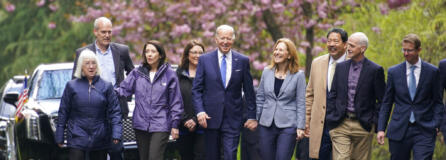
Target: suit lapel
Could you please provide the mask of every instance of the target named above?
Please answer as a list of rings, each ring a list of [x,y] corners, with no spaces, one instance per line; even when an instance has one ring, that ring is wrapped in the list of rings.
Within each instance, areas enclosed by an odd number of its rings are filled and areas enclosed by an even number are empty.
[[[422,86],[422,84],[427,80],[425,80],[427,76],[426,74],[428,73],[424,70],[426,70],[426,63],[425,65],[424,61],[421,61],[420,75],[417,87],[416,88],[416,92],[414,97],[414,101],[415,100],[417,96],[421,89],[420,86]]]
[[[357,83],[355,98],[356,100],[356,96],[360,90],[361,87],[363,83],[362,83],[367,76],[369,62],[367,58],[364,58],[364,60],[362,68],[360,72],[359,78]],[[370,78],[369,76],[368,78]]]
[[[341,72],[342,73],[334,73],[336,74],[334,75],[339,74],[342,76],[337,76],[337,78],[341,78],[341,80],[337,82],[339,83],[343,83],[347,84],[347,85],[341,85],[343,86],[345,91],[347,91],[348,94],[348,81],[349,73],[349,72],[352,61],[353,60],[347,60],[347,62],[345,66],[342,66],[346,68],[344,69],[337,70]],[[337,68],[338,66],[340,64],[337,64]],[[333,85],[332,87],[334,87]]]
[[[267,80],[265,80],[265,86],[267,86],[265,93],[272,93],[272,96],[276,98],[277,100],[277,97],[274,91],[275,75],[275,67],[274,67],[269,70],[265,70],[266,73],[265,78],[266,76]]]
[[[117,76],[121,73],[118,72],[120,67],[120,62],[119,64],[120,58],[120,54],[118,53],[119,51],[117,47],[118,46],[116,46],[112,43],[110,43],[110,46],[112,54],[115,70],[115,76],[116,80],[117,80],[119,76]]]
[[[281,87],[278,96],[279,94],[279,98],[281,96],[289,83],[291,81],[292,77],[289,70],[288,72],[287,70],[286,76],[283,83]]]
[[[228,84],[226,88],[230,88],[228,87],[233,83],[230,83],[234,80],[231,80],[235,77],[233,76],[235,72],[239,65],[237,65],[241,62],[239,62],[239,58],[235,51],[232,50],[231,53],[232,51],[232,61],[231,72],[231,76],[229,80]]]
[[[89,49],[95,53],[96,53],[96,50],[95,43],[91,44],[91,45],[87,47]],[[79,56],[80,56],[80,55],[79,54]]]
[[[326,91],[327,91],[327,86],[328,82],[327,81],[328,67],[330,58],[329,54],[326,54],[325,58],[324,56],[321,64],[322,69],[320,74],[321,74],[323,75],[319,77],[322,77],[322,81],[325,83],[321,86],[323,86],[323,90]]]
[[[401,83],[405,89],[406,93],[405,93],[409,98],[410,100],[410,94],[407,81],[406,68],[407,68],[406,65],[406,61],[405,61],[400,65],[401,69],[400,67],[401,72],[400,75],[401,75],[402,83]]]
[[[218,58],[219,58],[218,55],[218,51],[216,50],[211,53],[212,65],[214,69],[215,73],[217,73],[217,78],[218,76],[219,83],[221,87],[226,88],[223,86],[222,79],[220,69]]]

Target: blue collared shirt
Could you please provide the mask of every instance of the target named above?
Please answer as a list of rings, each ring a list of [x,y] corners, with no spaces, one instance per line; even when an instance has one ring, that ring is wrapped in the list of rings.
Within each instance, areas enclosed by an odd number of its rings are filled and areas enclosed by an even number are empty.
[[[109,46],[106,51],[107,52],[102,52],[96,44],[96,42],[95,41],[96,54],[101,72],[100,77],[105,80],[112,83],[113,87],[116,83],[116,77],[114,64],[113,57],[110,45]]]

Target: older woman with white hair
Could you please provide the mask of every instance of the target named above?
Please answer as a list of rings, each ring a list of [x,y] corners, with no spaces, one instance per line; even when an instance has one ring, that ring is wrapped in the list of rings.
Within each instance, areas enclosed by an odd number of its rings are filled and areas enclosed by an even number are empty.
[[[58,121],[55,136],[55,142],[62,148],[64,141],[64,130],[66,129],[67,133],[66,137],[67,145],[69,149],[69,160],[80,160],[85,159],[88,151],[90,159],[99,160],[105,160],[108,147],[113,143],[117,144],[120,140],[122,132],[120,109],[118,99],[114,91],[111,83],[100,78],[100,70],[96,56],[91,50],[86,49],[81,52],[74,75],[75,78],[67,83],[62,97],[58,114]]]

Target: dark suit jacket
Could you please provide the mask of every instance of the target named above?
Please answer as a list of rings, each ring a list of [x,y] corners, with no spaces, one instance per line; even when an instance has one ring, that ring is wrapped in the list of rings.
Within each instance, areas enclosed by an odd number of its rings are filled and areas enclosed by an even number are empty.
[[[440,80],[441,80],[440,82],[442,87],[441,88],[441,92],[443,95],[443,92],[446,88],[446,59],[442,59],[444,60],[441,60],[439,64]],[[441,125],[441,127],[440,127],[444,134],[445,132],[446,134],[446,119],[445,121],[446,116],[446,112],[445,112],[443,117],[443,121]],[[445,107],[446,109],[446,104]],[[445,136],[446,138],[446,135],[444,135]]]
[[[383,68],[377,64],[365,58],[363,64],[358,81],[356,90],[356,94],[354,98],[354,103],[355,113],[362,127],[367,131],[371,131],[372,127],[377,124],[378,114],[384,93],[385,84]],[[335,74],[333,78],[331,91],[329,92],[327,100],[327,107],[326,122],[328,129],[335,129],[344,119],[347,111],[348,91],[348,83],[349,71],[352,61],[353,60],[348,60],[341,63],[337,64]]]
[[[112,53],[115,71],[116,82],[115,86],[119,86],[119,85],[124,79],[124,70],[126,71],[126,75],[127,75],[131,72],[130,71],[134,69],[134,66],[130,58],[129,54],[129,50],[128,46],[121,44],[111,42],[110,45]],[[76,68],[79,55],[83,50],[88,48],[89,49],[95,53],[96,53],[96,49],[94,43],[93,43],[76,50],[76,57],[74,62],[73,75]],[[127,103],[127,98],[125,97],[121,97],[119,98],[120,102],[121,110],[123,117],[127,117],[129,111]]]
[[[424,128],[425,130],[430,131],[434,134],[436,128],[438,128],[442,119],[443,107],[439,77],[439,72],[436,67],[423,61],[422,60],[420,77],[415,95],[414,100],[411,100],[407,83],[406,68],[406,62],[394,66],[388,69],[387,85],[385,94],[380,112],[378,127],[378,131],[384,131],[387,129],[387,137],[392,140],[399,141],[403,139],[408,126],[411,111],[413,111],[416,119],[416,124]],[[393,110],[392,117],[387,127],[387,125],[393,104],[395,104]]]
[[[243,90],[247,105],[247,119],[256,119],[256,105],[254,91],[252,82],[253,82],[250,72],[249,58],[233,50],[232,51],[232,73],[228,84],[225,89],[223,85],[219,66],[217,49],[207,54],[200,56],[194,81],[192,91],[193,102],[196,113],[205,112],[212,118],[207,121],[209,129],[220,129],[223,123],[230,128],[231,131],[239,134],[242,123],[242,107],[243,109],[242,90]]]

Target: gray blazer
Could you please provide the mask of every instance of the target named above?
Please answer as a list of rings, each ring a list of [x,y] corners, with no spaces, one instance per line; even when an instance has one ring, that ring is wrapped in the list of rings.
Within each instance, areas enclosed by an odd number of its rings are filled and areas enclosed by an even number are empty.
[[[296,127],[300,129],[305,129],[305,96],[306,82],[304,72],[300,71],[292,74],[288,71],[285,79],[282,85],[278,96],[276,96],[274,91],[275,73],[275,68],[266,67],[263,72],[259,86],[257,90],[256,98],[257,108],[257,120],[259,121],[260,125],[268,127],[272,125],[273,119],[277,128]]]

